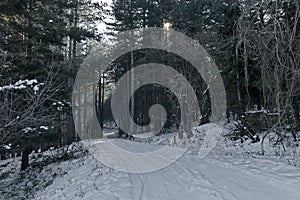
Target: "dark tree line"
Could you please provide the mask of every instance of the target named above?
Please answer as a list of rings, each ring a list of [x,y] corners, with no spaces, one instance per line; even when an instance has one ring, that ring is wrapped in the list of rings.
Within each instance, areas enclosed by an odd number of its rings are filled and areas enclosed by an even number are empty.
[[[172,28],[190,36],[199,41],[209,52],[215,60],[222,74],[226,89],[228,101],[228,111],[241,115],[246,111],[257,107],[280,115],[277,125],[285,124],[288,120],[293,127],[299,130],[299,73],[299,46],[300,42],[299,7],[299,2],[295,0],[290,1],[280,0],[273,1],[239,0],[207,0],[202,1],[192,0],[138,0],[134,1],[124,0],[114,0],[111,14],[116,21],[108,24],[112,31],[120,31],[146,27],[163,27],[165,22],[172,23]],[[143,59],[148,59],[154,62],[160,62],[161,57],[166,60],[172,60],[160,52],[160,56],[151,59],[147,58],[137,58],[133,61],[138,63]],[[125,64],[121,64],[122,68],[131,64],[128,59],[124,59]],[[177,60],[169,64],[176,69]],[[199,76],[193,76],[192,80],[199,80]],[[192,72],[192,67],[188,67],[186,72]],[[209,108],[202,114],[209,114]],[[122,73],[114,75],[120,77]],[[201,88],[198,93],[201,94]]]
[[[0,86],[0,138],[1,152],[10,148],[11,152],[22,152],[22,169],[28,168],[28,156],[32,150],[41,149],[45,150],[51,146],[57,146],[67,144],[75,140],[74,126],[71,113],[71,95],[73,83],[79,64],[89,50],[89,39],[99,39],[99,35],[94,30],[96,20],[100,20],[102,7],[98,4],[94,4],[89,1],[79,0],[74,1],[68,0],[48,0],[44,1],[36,0],[19,0],[15,1],[3,0],[0,4]]]

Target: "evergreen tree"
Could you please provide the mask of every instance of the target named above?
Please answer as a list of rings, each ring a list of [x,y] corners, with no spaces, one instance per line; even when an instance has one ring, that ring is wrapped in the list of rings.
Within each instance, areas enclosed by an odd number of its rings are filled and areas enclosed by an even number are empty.
[[[80,63],[77,56],[78,44],[90,38],[98,39],[95,32],[91,27],[92,22],[98,15],[101,8],[97,9],[93,16],[86,13],[98,6],[88,1],[79,0],[75,1],[64,0],[50,1],[28,0],[6,1],[0,2],[0,35],[1,39],[0,44],[1,61],[0,65],[1,79],[0,83],[2,87],[0,99],[1,103],[1,135],[6,136],[1,139],[1,144],[12,143],[19,147],[22,152],[22,169],[28,168],[28,156],[31,151],[42,146],[64,144],[73,140],[74,130],[70,129],[65,131],[66,118],[69,124],[72,119],[71,112],[71,94],[73,81]],[[84,22],[89,21],[90,23],[83,27]],[[62,135],[63,131],[67,132]]]

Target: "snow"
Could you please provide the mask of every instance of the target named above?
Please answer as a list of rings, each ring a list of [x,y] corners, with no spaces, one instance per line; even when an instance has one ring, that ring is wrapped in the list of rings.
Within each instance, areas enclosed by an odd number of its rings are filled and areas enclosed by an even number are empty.
[[[229,6],[229,4],[228,4],[224,2],[223,1],[222,5],[227,6]]]
[[[40,129],[48,130],[50,128],[47,126],[40,126]]]
[[[30,80],[26,79],[27,80],[21,80],[17,81],[14,85],[22,85],[20,84],[32,85],[37,83],[39,82],[35,79]]]
[[[59,111],[63,111],[63,108],[68,105],[69,106],[71,107],[71,103],[69,102],[64,103],[59,101],[57,102],[55,102],[51,105],[57,106],[56,110],[57,109]]]
[[[33,87],[34,92],[35,91],[39,91],[39,85],[38,87],[37,85]]]
[[[27,127],[21,130],[25,133],[25,134],[31,132],[38,130],[37,129],[37,128]],[[43,125],[38,128],[40,129],[42,129],[47,131],[47,129],[48,131],[50,127],[48,126],[43,126]],[[52,126],[51,128],[53,128]]]
[[[8,90],[12,90],[13,89],[18,90],[28,88],[25,86],[29,86],[33,87],[33,84],[37,84],[39,82],[35,79],[30,80],[26,79],[27,80],[20,80],[18,81],[14,84],[12,84],[0,87],[0,91]],[[38,86],[34,86],[34,91],[38,91],[39,90]],[[41,85],[43,85],[43,83],[38,84]]]
[[[118,134],[117,131],[113,131],[113,132],[104,133],[104,138],[116,138]]]
[[[251,110],[244,112],[247,114],[251,114],[262,113],[267,114],[268,112],[268,111],[263,109],[261,110]]]
[[[100,175],[103,169],[101,165],[97,167],[97,161],[90,159],[77,168],[69,168],[68,173],[62,177],[57,178],[52,185],[37,194],[34,199],[84,199],[88,200],[97,199],[138,199],[188,199],[215,200],[225,199],[230,200],[243,199],[247,200],[260,199],[269,199],[280,200],[285,199],[294,200],[298,200],[300,193],[299,189],[300,177],[300,172],[298,168],[266,160],[252,159],[247,160],[230,157],[226,157],[210,156],[201,160],[195,154],[186,154],[176,162],[169,166],[161,170],[152,173],[140,174],[134,174],[112,171],[102,176]],[[124,146],[128,145],[131,141],[119,140]],[[144,149],[145,145],[140,144],[140,150]],[[101,145],[100,142],[94,145]],[[138,148],[137,144],[134,148]]]
[[[300,180],[300,171],[299,166],[288,165],[284,158],[276,158],[269,155],[261,155],[255,151],[260,151],[260,145],[248,143],[240,144],[220,138],[218,144],[208,156],[202,159],[199,158],[198,151],[204,139],[204,132],[211,125],[204,125],[195,129],[196,134],[194,142],[186,153],[174,163],[162,169],[149,173],[138,174],[121,172],[104,165],[88,154],[67,161],[52,163],[38,170],[26,171],[36,179],[26,178],[16,185],[26,188],[35,187],[33,192],[27,199],[45,200],[52,199],[92,200],[96,199],[105,200],[115,200],[166,199],[179,200],[184,199],[199,200],[241,200],[265,199],[280,200],[299,200],[300,194],[299,186]],[[83,141],[88,145],[96,148],[111,142],[131,152],[145,152],[155,150],[161,145],[168,144],[174,135],[173,133],[153,137],[146,143],[119,139]],[[1,168],[0,177],[9,169]],[[111,156],[109,152],[101,152],[101,154]],[[9,190],[9,188],[0,189],[0,198],[3,190]],[[114,155],[111,159],[118,157],[123,155]],[[9,161],[11,166],[15,165],[13,161]],[[0,184],[2,184],[3,178],[0,178]],[[10,179],[15,174],[11,173]],[[47,184],[40,181],[45,180]]]
[[[27,127],[21,130],[25,133],[31,132],[36,130],[36,128]]]
[[[2,146],[4,149],[9,150],[11,149],[11,145],[10,144],[8,145],[4,145]]]

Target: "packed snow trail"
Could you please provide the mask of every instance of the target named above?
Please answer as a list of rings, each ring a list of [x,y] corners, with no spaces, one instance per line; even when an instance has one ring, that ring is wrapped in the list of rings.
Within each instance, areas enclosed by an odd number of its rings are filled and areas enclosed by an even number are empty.
[[[229,165],[225,165],[221,162],[210,159],[205,159],[199,160],[196,156],[187,155],[171,166],[158,172],[154,173],[139,175],[131,174],[130,179],[137,179],[136,176],[139,176],[143,183],[137,181],[133,183],[133,188],[140,188],[141,183],[144,187],[141,196],[142,198],[135,196],[134,199],[182,199],[221,200],[219,199],[232,200],[247,199],[252,200],[257,199],[261,200],[266,199],[282,200],[286,199],[293,200],[300,200],[299,185],[290,183],[286,180],[275,177],[271,177],[266,175],[261,175],[251,172],[247,172]]]
[[[296,200],[300,200],[300,194],[299,186],[300,182],[300,175],[299,168],[295,168],[285,165],[277,173],[278,167],[276,163],[260,161],[239,163],[237,160],[229,161],[221,157],[220,158],[211,156],[200,160],[196,154],[186,153],[185,155],[169,166],[158,171],[144,174],[133,174],[115,171],[95,179],[93,177],[97,171],[91,172],[87,166],[80,167],[75,169],[60,180],[56,180],[52,185],[38,195],[35,199],[56,199],[115,200],[119,199],[123,200],[180,200],[184,199],[195,200]],[[137,150],[147,148],[152,149],[152,145],[120,140],[118,142]],[[76,176],[76,180],[64,184],[71,176]],[[289,171],[284,171],[284,169],[292,170],[294,174],[289,174]],[[92,162],[88,162],[84,165],[92,165]],[[96,143],[92,145],[101,145],[101,143]],[[81,191],[79,195],[75,191]],[[255,167],[261,165],[265,167]]]

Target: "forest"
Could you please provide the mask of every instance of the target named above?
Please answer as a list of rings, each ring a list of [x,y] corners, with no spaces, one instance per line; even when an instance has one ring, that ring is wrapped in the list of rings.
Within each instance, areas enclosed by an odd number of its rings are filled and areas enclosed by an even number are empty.
[[[200,44],[210,56],[218,69],[225,88],[226,108],[222,120],[231,129],[221,136],[227,140],[233,141],[232,148],[237,144],[242,145],[248,142],[261,145],[260,155],[268,154],[267,145],[279,149],[278,155],[283,157],[288,149],[293,149],[293,159],[298,156],[295,149],[299,149],[300,125],[300,2],[296,0],[114,0],[110,1],[92,0],[0,0],[0,151],[1,161],[20,157],[20,170],[24,171],[31,167],[31,154],[40,153],[70,145],[79,144],[81,140],[108,137],[115,139],[126,139],[141,142],[135,133],[128,133],[118,126],[127,118],[125,114],[117,117],[111,112],[114,100],[112,95],[118,87],[118,83],[127,72],[147,63],[156,63],[169,66],[184,77],[190,84],[197,98],[197,102],[192,103],[199,105],[199,113],[195,110],[190,113],[195,116],[193,123],[200,127],[212,123],[213,101],[210,84],[196,69],[191,62],[172,52],[162,49],[144,48],[125,53],[110,63],[105,70],[96,72],[97,81],[92,87],[92,95],[75,87],[81,67],[97,52],[103,56],[113,53],[112,49],[127,43],[115,37],[122,32],[135,31],[137,44],[144,38],[142,29],[155,28],[166,31],[166,37],[174,31],[182,34]],[[148,126],[151,120],[149,113],[153,105],[161,105],[166,110],[165,123],[161,121],[162,129],[156,133],[154,137],[164,137],[175,130],[179,132],[179,140],[192,134],[190,127],[192,122],[182,123],[190,118],[183,114],[188,109],[180,106],[188,97],[178,97],[171,89],[157,83],[146,84],[133,91],[133,81],[124,87],[129,91],[134,92],[130,98],[130,102],[120,99],[114,104],[129,105],[130,118],[139,126]],[[173,77],[165,77],[182,95],[186,88]],[[91,121],[96,120],[104,133],[97,133]],[[91,117],[90,109],[95,110],[96,118]],[[156,75],[145,73],[145,77],[153,76],[153,82]],[[86,105],[82,108],[76,108],[80,102]],[[114,130],[114,134],[107,137],[109,130]],[[292,160],[290,164],[297,165],[297,161]]]
[[[200,42],[213,57],[221,73],[226,88],[227,100],[227,118],[230,113],[240,116],[245,112],[254,108],[280,114],[277,121],[271,125],[288,126],[296,130],[300,129],[299,104],[299,38],[299,1],[268,1],[264,2],[250,1],[156,1],[114,1],[111,9],[105,9],[105,3],[85,1],[3,1],[1,6],[1,145],[10,144],[21,151],[38,147],[48,148],[50,144],[58,142],[64,144],[77,140],[71,110],[71,100],[72,88],[77,71],[82,61],[88,54],[92,46],[119,31],[149,27],[163,27],[166,22],[170,23],[172,28],[185,34]],[[168,107],[168,114],[172,116],[177,113],[176,98],[161,87],[156,85],[142,88],[136,92],[135,120],[142,124],[147,123],[147,108],[155,103],[161,103]],[[133,67],[145,63],[146,59],[161,63],[166,63],[188,76],[192,69],[185,61],[160,52],[151,52],[135,52]],[[125,55],[103,73],[110,74],[102,84],[114,82],[132,66],[129,55]],[[203,93],[205,86],[200,76],[191,76],[189,81],[195,85],[198,98],[202,99],[203,123],[207,123],[210,109],[208,97]],[[100,95],[97,102],[98,111],[107,115],[107,120],[111,120],[109,107],[104,111],[105,102],[101,95],[106,86],[102,87],[100,82],[98,86]],[[98,23],[105,23],[108,27],[102,33],[96,28]],[[169,117],[168,126],[176,123],[176,119]],[[104,115],[100,121],[104,121]]]

